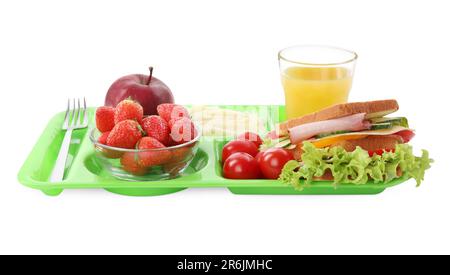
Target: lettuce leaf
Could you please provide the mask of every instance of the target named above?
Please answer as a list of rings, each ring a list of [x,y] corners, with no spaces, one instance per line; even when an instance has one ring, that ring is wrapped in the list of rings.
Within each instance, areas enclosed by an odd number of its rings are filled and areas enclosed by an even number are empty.
[[[333,182],[336,187],[340,184],[349,184],[362,185],[371,182],[378,184],[388,183],[394,179],[404,176],[410,178],[415,178],[418,187],[424,178],[425,170],[429,169],[430,165],[433,161],[426,150],[422,150],[422,157],[415,157],[411,146],[407,144],[401,144],[397,145],[394,152],[385,152],[381,155],[374,154],[371,158],[368,152],[359,147],[353,152],[347,152],[342,147],[324,148],[317,148],[309,142],[305,142],[302,148],[303,149],[302,162],[294,161],[288,162],[284,167],[279,179],[286,184],[293,186],[298,189],[302,189],[313,182],[316,177],[321,177],[328,171],[332,173],[334,180]]]

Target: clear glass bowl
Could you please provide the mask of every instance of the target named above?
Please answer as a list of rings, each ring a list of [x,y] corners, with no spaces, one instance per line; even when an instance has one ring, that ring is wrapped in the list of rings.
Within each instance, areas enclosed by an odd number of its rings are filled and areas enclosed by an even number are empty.
[[[194,158],[198,150],[201,134],[200,128],[196,126],[197,136],[190,142],[183,144],[166,148],[141,150],[127,149],[112,147],[98,143],[98,139],[101,134],[97,129],[91,130],[89,137],[95,148],[95,155],[96,162],[113,176],[122,180],[135,181],[155,181],[167,179],[172,179],[180,176],[182,172],[186,169]]]

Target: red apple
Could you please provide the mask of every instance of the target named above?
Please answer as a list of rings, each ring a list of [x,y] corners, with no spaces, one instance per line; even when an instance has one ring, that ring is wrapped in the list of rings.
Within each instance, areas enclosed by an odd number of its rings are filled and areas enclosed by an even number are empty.
[[[105,101],[105,106],[110,106],[115,107],[119,103],[125,99],[130,98],[140,103],[144,110],[144,115],[157,115],[157,106],[164,103],[173,103],[174,99],[173,95],[169,88],[160,80],[152,76],[153,72],[153,67],[149,67],[151,73],[147,76],[140,74],[135,74],[122,77],[115,81],[108,90]]]

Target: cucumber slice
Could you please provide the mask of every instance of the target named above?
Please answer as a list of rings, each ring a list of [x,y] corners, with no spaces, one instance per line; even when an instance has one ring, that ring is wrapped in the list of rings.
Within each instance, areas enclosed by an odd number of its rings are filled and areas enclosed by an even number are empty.
[[[283,148],[287,147],[291,145],[291,143],[290,139],[285,139],[287,140],[283,140],[276,144],[274,147],[279,148]]]
[[[285,136],[278,139],[272,139],[268,138],[264,140],[262,146],[261,144],[260,150],[264,151],[269,149],[272,148],[289,148],[293,146],[294,146],[295,149],[295,145],[292,145],[290,140],[289,136]]]
[[[391,123],[392,126],[401,126],[407,128],[409,127],[408,121],[406,117],[377,117],[379,118],[374,118],[370,119],[371,123],[375,124],[384,123]]]
[[[291,144],[285,147],[283,148],[287,150],[292,150],[296,148],[298,146],[294,144]]]
[[[372,130],[376,130],[387,129],[392,128],[393,125],[391,123],[387,122],[388,123],[382,123],[372,124],[371,128],[369,129]]]

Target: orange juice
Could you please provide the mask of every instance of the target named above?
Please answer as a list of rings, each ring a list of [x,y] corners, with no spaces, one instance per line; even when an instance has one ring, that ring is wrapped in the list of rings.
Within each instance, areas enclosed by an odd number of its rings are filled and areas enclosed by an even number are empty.
[[[341,67],[289,67],[282,72],[282,82],[285,93],[287,118],[290,119],[299,117],[309,113],[315,112],[329,106],[347,102],[352,83],[352,76],[348,69]]]

